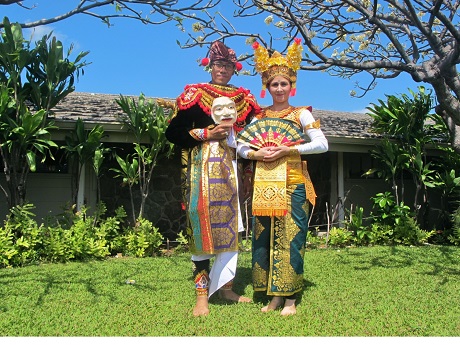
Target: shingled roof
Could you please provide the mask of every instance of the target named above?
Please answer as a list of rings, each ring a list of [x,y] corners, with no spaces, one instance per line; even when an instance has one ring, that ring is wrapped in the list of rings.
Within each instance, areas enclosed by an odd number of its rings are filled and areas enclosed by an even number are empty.
[[[121,95],[89,93],[74,92],[69,95],[53,109],[56,120],[60,122],[73,122],[80,118],[88,123],[111,124],[120,124],[119,116],[124,114],[116,101]],[[327,137],[353,138],[355,139],[376,138],[379,136],[369,131],[372,120],[370,116],[366,114],[313,109],[313,114],[315,118],[321,120],[321,128]],[[163,101],[174,102],[174,99],[162,99]],[[128,97],[138,98],[138,96],[134,96],[122,95]]]

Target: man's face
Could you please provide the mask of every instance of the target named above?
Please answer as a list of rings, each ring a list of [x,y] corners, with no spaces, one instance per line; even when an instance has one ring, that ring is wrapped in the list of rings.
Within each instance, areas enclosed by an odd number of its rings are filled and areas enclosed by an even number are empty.
[[[211,113],[213,119],[216,124],[225,123],[232,124],[236,122],[237,118],[237,112],[236,107],[234,101],[227,97],[217,97],[213,102]]]
[[[234,64],[228,61],[222,60],[219,60],[212,62],[211,69],[211,73],[212,83],[224,86],[228,84],[234,72],[235,67]]]

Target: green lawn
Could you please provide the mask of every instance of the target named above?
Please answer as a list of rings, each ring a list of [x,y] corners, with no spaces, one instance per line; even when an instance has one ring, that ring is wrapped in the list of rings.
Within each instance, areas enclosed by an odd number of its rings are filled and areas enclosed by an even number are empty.
[[[342,249],[316,249],[307,252],[305,258],[305,288],[295,316],[281,317],[278,311],[265,314],[259,311],[265,301],[257,295],[252,304],[228,303],[213,295],[210,302],[210,316],[195,318],[191,313],[195,299],[189,254],[140,259],[132,258],[113,258],[103,261],[52,264],[0,270],[0,336],[215,336],[356,336],[443,336],[456,337],[460,335],[460,248],[443,246],[407,247],[381,247]],[[240,256],[235,285],[237,292],[253,297],[250,269],[251,252],[242,252]],[[134,285],[125,284],[129,278],[136,281]]]

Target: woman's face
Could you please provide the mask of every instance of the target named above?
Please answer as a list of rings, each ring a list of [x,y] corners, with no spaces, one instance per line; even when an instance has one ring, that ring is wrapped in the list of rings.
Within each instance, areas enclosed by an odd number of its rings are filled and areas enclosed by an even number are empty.
[[[280,103],[287,102],[289,99],[290,94],[291,90],[291,85],[290,81],[286,78],[282,76],[275,76],[270,82],[268,86],[268,90],[272,97],[274,102],[276,103]]]

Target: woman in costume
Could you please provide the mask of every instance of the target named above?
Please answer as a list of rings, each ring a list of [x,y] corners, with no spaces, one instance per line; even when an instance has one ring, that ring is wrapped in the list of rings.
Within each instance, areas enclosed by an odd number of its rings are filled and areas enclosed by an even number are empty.
[[[238,232],[243,230],[239,208],[237,174],[233,167],[236,154],[236,144],[234,137],[260,110],[254,97],[247,89],[228,84],[234,73],[240,70],[242,66],[237,60],[235,52],[217,40],[211,45],[208,58],[202,59],[202,64],[211,74],[211,81],[207,83],[190,84],[186,86],[183,93],[177,98],[175,112],[165,133],[168,140],[182,148],[182,168],[183,194],[187,217],[189,242],[192,255],[193,270],[196,294],[196,304],[193,310],[193,316],[209,315],[208,299],[217,289],[223,299],[241,302],[252,302],[249,298],[236,294],[231,288],[236,269],[238,249]],[[216,123],[213,118],[223,119],[223,116],[213,117],[213,103],[215,98],[228,97],[233,107],[231,111],[233,120]],[[226,112],[224,104],[217,104],[222,114]],[[214,263],[210,271],[210,260],[214,256]]]
[[[312,108],[308,106],[294,107],[289,104],[289,97],[295,95],[297,72],[300,66],[302,47],[299,39],[295,39],[285,57],[275,51],[270,57],[267,50],[257,42],[252,45],[255,50],[254,58],[256,71],[262,76],[262,99],[267,88],[273,100],[272,105],[266,108],[242,131],[238,135],[238,152],[242,157],[256,161],[252,207],[253,220],[252,235],[252,272],[254,291],[262,291],[272,298],[269,304],[260,310],[266,312],[282,307],[281,316],[296,314],[296,294],[303,290],[304,257],[309,217],[309,205],[314,205],[316,196],[313,185],[308,174],[305,156],[309,154],[318,154],[328,151],[328,142],[320,128],[319,120],[315,121],[311,113]]]

